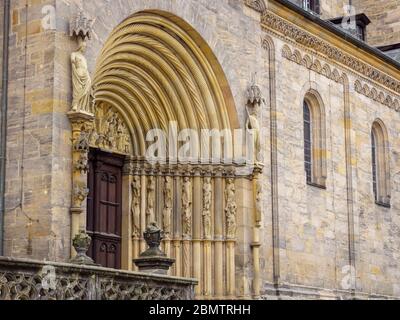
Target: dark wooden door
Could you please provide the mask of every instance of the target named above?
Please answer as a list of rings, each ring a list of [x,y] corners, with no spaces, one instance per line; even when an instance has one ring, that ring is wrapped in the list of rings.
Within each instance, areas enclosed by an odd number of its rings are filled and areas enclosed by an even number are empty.
[[[122,268],[121,267],[122,202],[122,170],[124,158],[120,156],[93,150],[90,152],[89,161],[89,170],[88,179],[89,193],[87,207],[87,229],[88,233],[92,238],[92,243],[88,253],[94,260],[98,264],[104,267],[118,269]]]

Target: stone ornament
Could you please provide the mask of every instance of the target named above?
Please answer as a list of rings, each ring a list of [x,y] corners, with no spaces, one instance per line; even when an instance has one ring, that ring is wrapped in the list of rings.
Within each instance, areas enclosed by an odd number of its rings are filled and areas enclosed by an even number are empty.
[[[264,0],[244,0],[245,5],[261,13],[265,11],[267,9]]]
[[[183,238],[190,241],[192,234],[192,186],[191,181],[189,177],[184,177],[183,179],[182,190],[182,211],[183,233]]]
[[[90,41],[93,25],[95,21],[96,20],[88,18],[82,11],[79,11],[77,15],[73,18],[71,19],[70,24],[70,36],[72,37],[74,36],[79,38],[80,36],[84,41],[87,37]]]
[[[139,258],[134,260],[134,263],[139,267],[139,271],[151,273],[162,274],[167,274],[171,266],[175,263],[174,259],[167,258],[165,253],[161,251],[160,246],[161,242],[165,237],[164,231],[159,228],[155,222],[149,224],[149,225],[144,233],[144,238],[147,244],[148,248],[146,251],[141,254]]]
[[[72,264],[85,265],[95,265],[94,261],[89,256],[88,258],[87,253],[90,247],[92,239],[91,238],[84,230],[81,230],[75,237],[72,242],[77,254],[71,261]]]
[[[396,98],[388,94],[381,90],[376,89],[376,88],[365,83],[363,84],[360,80],[356,80],[354,84],[354,87],[356,92],[361,94],[390,108],[398,112],[400,112],[400,104],[399,99]]]
[[[203,194],[203,220],[204,238],[208,240],[212,238],[211,231],[212,233],[211,227],[212,223],[211,221],[212,217],[211,213],[212,201],[212,188],[211,179],[210,177],[206,177],[205,179],[204,177]]]
[[[139,176],[135,176],[132,183],[131,184],[132,200],[131,207],[132,221],[133,227],[133,237],[135,238],[139,238],[140,236],[140,212],[141,190],[141,183],[140,178]]]
[[[89,193],[89,189],[87,187],[83,185],[78,184],[74,187],[73,194],[73,208],[81,208],[83,203],[86,199]]]
[[[230,178],[231,179],[227,179],[225,194],[226,204],[225,210],[226,220],[226,228],[227,238],[230,240],[234,240],[236,237],[237,222],[236,221],[237,210],[236,197],[236,191],[235,186],[234,179]]]
[[[172,185],[172,178],[169,176],[165,176],[164,179],[164,188],[163,192],[164,198],[163,222],[163,226],[165,234],[166,240],[170,239],[171,232],[171,228],[172,210],[173,206]]]
[[[118,112],[111,107],[103,103],[96,107],[94,126],[89,139],[90,146],[111,151],[122,154],[130,154],[131,148],[131,140],[129,132],[124,121]]]

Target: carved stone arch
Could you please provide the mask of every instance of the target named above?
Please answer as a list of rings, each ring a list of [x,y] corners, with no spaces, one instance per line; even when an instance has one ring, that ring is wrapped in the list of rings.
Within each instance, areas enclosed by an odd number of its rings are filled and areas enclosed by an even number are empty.
[[[320,63],[319,59],[315,59],[311,67],[311,71],[312,70],[318,73],[321,73],[322,68],[321,61]]]
[[[369,97],[374,100],[376,100],[378,95],[378,90],[377,92],[376,88],[372,88],[370,92]]]
[[[299,50],[295,49],[292,55],[291,60],[297,63],[298,64],[300,64],[302,59],[302,56]]]
[[[285,58],[290,59],[292,55],[292,52],[289,46],[285,44],[282,49],[282,56]]]
[[[249,7],[261,13],[265,12],[267,9],[267,7],[264,0],[244,0],[244,3]]]
[[[321,73],[328,78],[332,77],[331,76],[331,67],[327,64],[325,64],[322,69]]]
[[[307,54],[305,54],[301,62],[302,65],[309,69],[310,69],[312,65],[312,61],[311,57]]]
[[[360,81],[358,80],[356,80],[355,83],[355,91],[359,93],[363,92],[362,91],[362,85]]]
[[[93,79],[96,120],[95,134],[108,137],[100,132],[110,131],[106,124],[121,121],[129,133],[131,147],[125,164],[123,189],[129,201],[123,201],[126,231],[123,242],[125,255],[130,262],[144,250],[146,245],[142,235],[148,223],[155,221],[166,230],[168,235],[163,248],[167,254],[178,261],[171,275],[197,278],[201,282],[196,288],[197,296],[213,297],[235,296],[236,285],[235,274],[235,245],[240,231],[236,233],[236,209],[239,216],[243,211],[236,201],[234,184],[240,179],[234,169],[206,166],[195,160],[191,163],[182,163],[172,158],[171,149],[167,146],[166,163],[155,164],[146,161],[146,149],[151,143],[145,140],[150,129],[162,129],[168,139],[169,124],[176,124],[177,133],[185,129],[193,129],[199,132],[203,129],[230,130],[239,128],[240,124],[230,87],[220,64],[208,45],[196,30],[180,18],[170,13],[156,10],[137,12],[125,20],[112,31],[98,58]],[[212,196],[205,197],[208,203],[204,208],[202,195],[204,184]],[[227,181],[230,188],[230,198],[225,198]],[[103,148],[101,144],[92,142],[92,146]],[[109,150],[114,143],[108,143]],[[212,240],[219,240],[214,246]],[[226,225],[230,226],[228,235]],[[204,232],[207,227],[210,232]]]

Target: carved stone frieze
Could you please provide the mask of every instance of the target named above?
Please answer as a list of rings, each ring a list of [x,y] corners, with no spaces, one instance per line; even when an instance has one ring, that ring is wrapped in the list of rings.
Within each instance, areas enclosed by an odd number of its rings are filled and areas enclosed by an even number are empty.
[[[266,5],[264,1],[265,0],[244,0],[245,5],[261,13],[265,11],[266,9]]]
[[[356,92],[361,94],[371,99],[389,107],[390,108],[398,112],[400,112],[400,106],[399,99],[394,97],[389,94],[370,85],[359,80],[356,80],[354,84],[354,88]]]
[[[324,76],[334,81],[339,83],[343,83],[346,76],[337,69],[324,62],[317,58],[313,57],[308,54],[304,54],[297,49],[291,49],[288,45],[284,45],[282,49],[282,56],[287,59],[298,64],[303,66],[306,68]]]
[[[272,30],[283,36],[287,39],[288,38],[310,49],[315,50],[319,54],[345,66],[354,71],[372,80],[377,82],[395,92],[400,93],[400,81],[399,81],[358,59],[348,54],[315,36],[299,28],[293,24],[270,12],[266,11],[262,16],[261,23],[264,30]]]
[[[91,147],[103,149],[122,154],[130,154],[131,150],[131,138],[127,126],[119,113],[111,107],[104,104],[101,104],[96,107],[94,129],[91,133],[89,141]]]

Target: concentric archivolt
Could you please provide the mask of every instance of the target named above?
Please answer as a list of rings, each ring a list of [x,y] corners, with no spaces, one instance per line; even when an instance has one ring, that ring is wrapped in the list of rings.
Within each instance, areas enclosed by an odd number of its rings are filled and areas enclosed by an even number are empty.
[[[146,147],[145,136],[150,129],[162,129],[167,131],[170,121],[176,121],[180,129],[224,129],[237,127],[237,119],[232,97],[223,72],[207,45],[191,27],[176,17],[160,12],[140,12],[127,19],[113,31],[106,43],[98,61],[93,81],[95,102],[96,106],[105,103],[114,107],[127,122],[127,126],[132,136],[132,151],[135,156],[144,156]]]

